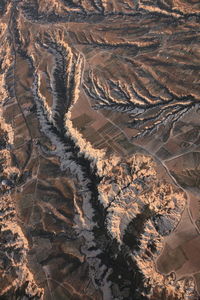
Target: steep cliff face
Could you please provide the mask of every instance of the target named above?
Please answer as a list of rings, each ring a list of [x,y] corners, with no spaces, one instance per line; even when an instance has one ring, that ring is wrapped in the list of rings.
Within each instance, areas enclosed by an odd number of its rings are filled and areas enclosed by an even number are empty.
[[[200,292],[199,235],[199,102],[200,96],[199,73],[199,19],[200,7],[198,1],[168,0],[149,1],[111,0],[13,0],[0,2],[0,198],[0,278],[0,299],[88,299],[120,300],[165,299],[196,300]]]

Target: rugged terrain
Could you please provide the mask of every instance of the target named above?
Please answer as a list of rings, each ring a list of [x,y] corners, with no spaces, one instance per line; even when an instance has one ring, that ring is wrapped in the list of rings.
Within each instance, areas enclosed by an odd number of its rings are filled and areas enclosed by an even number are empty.
[[[200,76],[200,1],[171,0],[2,0],[0,4],[0,224],[0,299],[11,300],[41,299],[122,300],[198,300],[200,293],[200,208],[199,204],[200,162]]]

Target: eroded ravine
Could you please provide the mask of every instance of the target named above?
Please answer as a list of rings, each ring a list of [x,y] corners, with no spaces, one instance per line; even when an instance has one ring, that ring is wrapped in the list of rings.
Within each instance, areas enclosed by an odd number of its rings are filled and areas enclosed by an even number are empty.
[[[2,297],[9,299],[31,298],[58,299],[196,299],[197,295],[192,277],[194,275],[198,289],[198,268],[192,271],[193,259],[188,254],[198,241],[198,234],[185,216],[186,191],[190,190],[195,208],[198,202],[199,137],[198,132],[199,74],[199,4],[186,1],[122,1],[10,1],[1,5],[1,96],[2,130],[14,137],[2,145],[1,193],[2,199],[2,223],[7,217],[9,230],[2,260],[10,259],[10,269],[3,266],[2,285],[6,286],[1,293]],[[17,263],[10,258],[24,247]],[[189,262],[190,272],[184,274],[185,261]],[[198,227],[198,216],[193,208],[193,217]],[[165,242],[164,261],[161,252]],[[186,224],[191,230],[188,238]],[[156,271],[155,261],[158,257],[159,262]],[[174,185],[171,178],[175,179],[179,186]],[[176,282],[172,270],[180,281]],[[11,227],[18,227],[17,234]],[[5,201],[12,204],[6,208]],[[13,236],[13,245],[8,246]],[[182,280],[182,274],[189,276]]]

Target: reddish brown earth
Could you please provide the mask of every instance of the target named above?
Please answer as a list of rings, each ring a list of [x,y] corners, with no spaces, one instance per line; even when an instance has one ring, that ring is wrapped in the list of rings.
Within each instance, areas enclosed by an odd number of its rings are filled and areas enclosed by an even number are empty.
[[[2,0],[0,4],[0,212],[0,299],[7,300],[45,299],[58,300],[64,299],[99,300],[198,300],[200,293],[200,211],[199,207],[200,161],[200,117],[199,113],[200,89],[199,79],[200,65],[200,6],[199,1],[171,0]]]

